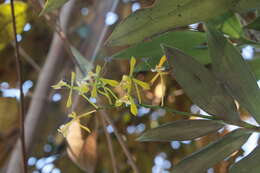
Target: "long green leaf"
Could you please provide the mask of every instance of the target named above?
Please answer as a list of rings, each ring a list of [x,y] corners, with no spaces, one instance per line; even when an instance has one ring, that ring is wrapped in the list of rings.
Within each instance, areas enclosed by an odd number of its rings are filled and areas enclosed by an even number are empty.
[[[0,5],[0,50],[4,48],[10,41],[14,40],[13,28],[12,23],[12,19],[11,8],[9,3],[5,3]],[[18,1],[15,1],[14,4],[15,11],[16,23],[17,33],[19,34],[23,32],[23,29],[26,23],[29,21],[30,17],[30,11],[29,7],[26,3]]]
[[[167,141],[180,140],[178,141],[187,140],[191,140],[199,137],[204,136],[210,133],[215,132],[224,126],[224,125],[219,123],[218,121],[208,120],[181,120],[174,122],[165,124],[155,128],[151,129],[140,136],[137,140],[140,141]]]
[[[260,55],[258,58],[258,55],[255,55],[254,59],[250,61],[246,61],[250,67],[250,68],[253,72],[256,78],[256,80],[260,80]]]
[[[218,83],[214,75],[207,69],[193,58],[190,56],[185,54],[179,50],[175,48],[164,46],[164,50],[168,59],[169,63],[172,67],[174,76],[185,92],[190,98],[194,103],[207,112],[212,115],[216,115],[220,118],[225,120],[234,122],[239,121],[239,116],[234,103],[233,98],[229,96],[223,86]]]
[[[155,4],[151,7],[140,10],[132,14],[124,20],[117,26],[112,34],[108,40],[107,44],[114,45],[128,45],[136,43],[141,41],[154,35],[168,30],[176,27],[183,26],[197,22],[206,21],[215,17],[221,15],[230,10],[237,12],[243,11],[247,9],[259,7],[260,5],[260,0],[241,0],[237,1],[231,0],[169,0],[157,0]]]
[[[40,16],[44,14],[52,11],[61,7],[67,2],[70,0],[46,0],[43,10],[40,12]]]
[[[244,36],[244,31],[241,23],[237,16],[233,13],[231,12],[229,12],[217,17],[212,20],[211,21],[212,24],[215,24],[213,25],[224,33],[228,35],[233,38],[238,39]]]
[[[82,69],[85,74],[86,74],[93,69],[93,64],[86,59],[75,47],[71,46],[70,48],[72,53],[80,67],[81,71]]]
[[[229,173],[259,173],[260,171],[260,163],[259,165],[260,159],[260,146],[259,146],[253,150],[249,155],[241,160],[237,163],[233,165],[232,166],[229,171]]]
[[[161,50],[160,45],[162,43],[173,46],[185,52],[190,55],[194,56],[198,61],[204,64],[208,64],[210,59],[209,58],[208,49],[203,46],[206,42],[206,36],[203,32],[189,31],[175,31],[171,32],[168,32],[161,35],[153,38],[147,42],[141,42],[134,46],[120,52],[112,56],[113,58],[117,58],[121,59],[122,58],[126,59],[132,56],[136,58],[148,58],[148,62],[142,62],[137,66],[136,71],[145,71],[155,67],[158,63],[163,54],[162,48]]]
[[[138,43],[138,44],[112,55],[113,58],[120,59],[130,59],[132,56],[136,58],[148,58],[147,62],[140,62],[137,66],[135,70],[138,71],[146,71],[150,70],[155,67],[158,63],[160,59],[163,54],[163,52],[160,47],[161,43],[176,47],[189,55],[193,56],[196,60],[205,65],[211,63],[211,59],[209,58],[209,54],[207,46],[203,46],[206,41],[206,36],[204,33],[193,31],[175,31],[173,32],[167,32],[157,37],[153,37],[150,41]],[[260,80],[260,61],[259,57],[254,59],[249,61],[248,62],[251,68],[258,80]],[[231,32],[233,30],[230,30],[230,34]],[[228,31],[226,30],[228,34]]]
[[[208,43],[211,59],[212,57],[213,70],[217,77],[225,86],[231,95],[245,108],[255,117],[258,122],[260,122],[260,93],[259,88],[257,84],[255,76],[253,74],[238,50],[219,32],[215,28],[210,25],[207,25],[208,31],[207,30],[208,39]]]
[[[196,152],[190,155],[185,158],[179,163],[174,167],[172,173],[201,173],[205,171],[219,162],[223,160],[241,147],[247,140],[249,136],[249,132],[243,129],[238,129],[234,131],[233,131],[216,141],[210,144]]]

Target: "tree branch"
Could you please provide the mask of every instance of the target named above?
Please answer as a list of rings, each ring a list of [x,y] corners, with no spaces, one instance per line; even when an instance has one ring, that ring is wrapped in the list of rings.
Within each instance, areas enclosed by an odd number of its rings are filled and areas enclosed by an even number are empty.
[[[115,173],[119,173],[118,172],[116,164],[116,161],[113,147],[111,137],[107,131],[106,127],[106,123],[103,116],[99,116],[101,117],[102,125],[104,130],[108,145],[108,147],[112,163],[113,168],[113,172]]]
[[[140,172],[132,157],[132,156],[129,151],[121,136],[118,131],[114,124],[110,118],[107,114],[105,110],[101,110],[99,111],[101,115],[102,116],[103,116],[106,121],[107,121],[109,125],[111,125],[118,140],[120,145],[122,148],[125,154],[128,159],[129,163],[130,164],[132,168],[135,173],[139,173]]]
[[[24,132],[25,130],[24,121],[25,117],[24,102],[23,86],[23,81],[22,64],[19,52],[19,44],[16,36],[17,36],[16,20],[15,13],[14,4],[13,0],[10,1],[10,2],[12,17],[13,32],[14,36],[15,44],[15,57],[17,74],[19,87],[20,95],[19,114],[19,118],[20,118],[19,122],[20,130],[20,138],[21,146],[20,144],[21,150],[21,157],[17,158],[19,159],[22,158],[22,169],[24,173],[27,173],[27,160],[26,153],[25,140],[25,136]]]

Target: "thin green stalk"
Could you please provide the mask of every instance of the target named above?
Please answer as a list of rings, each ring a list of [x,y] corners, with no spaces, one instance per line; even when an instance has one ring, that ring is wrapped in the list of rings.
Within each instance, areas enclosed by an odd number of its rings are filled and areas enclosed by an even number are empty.
[[[83,94],[80,95],[85,99],[96,109],[98,109],[98,106],[89,100],[90,99]]]
[[[117,100],[118,99],[116,95],[114,94],[112,90],[107,87],[104,87],[104,89],[108,91],[114,98],[115,99]]]

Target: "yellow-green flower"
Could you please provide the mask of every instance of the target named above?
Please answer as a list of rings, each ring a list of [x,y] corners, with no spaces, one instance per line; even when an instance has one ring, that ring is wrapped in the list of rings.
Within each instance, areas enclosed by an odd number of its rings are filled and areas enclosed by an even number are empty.
[[[119,107],[124,103],[126,105],[130,105],[130,111],[133,115],[137,115],[138,111],[138,110],[133,98],[129,95],[125,95],[125,96],[121,98],[116,100],[115,106],[118,107]]]
[[[90,90],[89,85],[90,84],[85,81],[79,81],[81,82],[77,82],[78,87],[74,87],[77,91],[78,89],[78,91],[80,95],[85,94],[87,94]]]
[[[114,93],[108,86],[110,86],[115,87],[119,85],[119,82],[115,81],[115,80],[103,78],[100,73],[101,73],[101,66],[97,65],[95,73],[91,72],[89,74],[92,78],[93,79],[90,85],[91,85],[92,88],[91,95],[92,98],[96,98],[98,94],[100,94],[106,97],[107,97],[108,100],[111,105],[112,103],[112,96],[114,99],[118,99],[116,95]]]
[[[66,87],[70,89],[69,94],[66,105],[66,107],[71,107],[72,103],[72,93],[74,85],[75,79],[76,77],[75,72],[72,72],[71,75],[71,82],[72,83],[68,84],[65,82],[61,80],[58,84],[52,86],[52,88],[57,89],[61,89],[62,87]]]
[[[149,83],[144,82],[135,78],[134,77],[133,75],[136,62],[136,60],[133,56],[130,61],[130,71],[129,75],[124,75],[121,80],[120,85],[123,89],[127,91],[128,96],[131,95],[132,90],[133,86],[134,85],[138,98],[138,102],[141,103],[141,96],[139,88],[140,87],[145,90],[151,89]]]
[[[66,107],[71,107],[72,103],[72,94],[73,90],[76,91],[78,91],[80,96],[81,96],[90,103],[93,107],[97,108],[99,107],[89,100],[89,99],[86,95],[90,90],[90,86],[91,86],[86,80],[78,81],[77,80],[77,85],[74,86],[76,76],[75,72],[72,72],[71,75],[71,83],[69,84],[63,81],[61,81],[57,84],[53,86],[51,86],[55,89],[61,89],[63,87],[69,88],[70,89],[69,94],[66,105]]]
[[[121,106],[124,102],[126,105],[130,105],[130,110],[132,114],[137,115],[138,112],[137,107],[132,96],[131,97],[132,92],[132,88],[134,87],[137,94],[139,104],[140,102],[141,104],[141,96],[139,88],[140,87],[145,90],[151,89],[149,83],[144,82],[135,78],[133,74],[136,63],[136,60],[133,56],[130,61],[130,70],[129,75],[123,75],[122,79],[120,83],[121,88],[126,91],[126,95],[123,97],[117,100],[115,105],[117,106]]]

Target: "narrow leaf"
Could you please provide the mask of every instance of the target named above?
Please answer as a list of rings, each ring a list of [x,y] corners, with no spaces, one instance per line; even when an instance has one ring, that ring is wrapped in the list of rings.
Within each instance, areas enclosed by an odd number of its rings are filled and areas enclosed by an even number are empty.
[[[253,150],[249,155],[241,160],[237,163],[232,166],[229,171],[229,173],[259,173],[260,171],[260,163],[259,165],[260,159],[260,146],[259,146]]]
[[[246,108],[251,115],[255,117],[258,122],[260,122],[260,97],[259,88],[255,77],[251,71],[248,65],[243,58],[238,50],[219,32],[213,27],[207,24],[208,31],[207,32],[210,55],[212,59],[213,66],[213,70],[219,80],[224,84],[226,88],[233,97],[245,108]]]
[[[256,76],[256,80],[260,80],[260,55],[255,54],[255,55],[254,59],[250,61],[246,61],[249,65],[251,70],[253,71],[255,76]]]
[[[136,140],[141,141],[170,141],[177,140],[181,141],[186,140],[191,140],[217,131],[225,125],[219,123],[218,121],[208,120],[181,120],[174,122],[165,124],[155,128],[151,129],[145,133]]]
[[[196,152],[190,155],[185,158],[179,163],[174,167],[172,173],[190,173],[192,168],[192,173],[200,173],[204,172],[209,168],[213,166],[226,158],[241,147],[247,140],[249,136],[249,132],[243,129],[238,129],[234,131],[233,131],[216,141],[210,144]]]
[[[150,41],[138,43],[138,44],[115,54],[111,57],[121,59],[128,59],[132,56],[138,59],[143,58],[148,58],[146,62],[139,61],[141,62],[136,66],[135,71],[144,71],[151,70],[151,68],[155,68],[155,66],[159,61],[164,52],[160,49],[160,44],[163,43],[167,45],[175,47],[179,49],[189,55],[194,57],[196,60],[202,64],[210,64],[211,60],[209,57],[209,53],[206,44],[207,39],[206,38],[206,34],[200,32],[192,31],[175,31],[173,32],[168,32],[152,38]],[[251,68],[259,81],[260,79],[260,58],[255,57],[253,60],[248,61]]]
[[[156,66],[160,60],[161,56],[163,55],[163,51],[161,50],[160,45],[162,43],[175,47],[185,52],[190,55],[194,56],[198,61],[204,64],[209,64],[210,60],[208,53],[208,49],[205,47],[206,39],[206,34],[201,32],[191,31],[174,31],[172,32],[168,32],[153,38],[146,42],[142,42],[127,49],[121,51],[117,53],[112,56],[114,58],[124,59],[128,59],[132,56],[138,59],[143,58],[148,59],[144,62],[140,61],[135,70],[140,71],[151,70],[151,68],[155,68],[155,64]]]
[[[169,64],[173,67],[173,74],[178,82],[181,86],[185,92],[195,104],[196,104],[205,111],[212,115],[216,115],[220,118],[225,120],[234,122],[239,121],[239,117],[233,98],[229,96],[225,89],[217,81],[214,75],[206,68],[190,56],[187,55],[175,48],[167,47],[169,46],[164,46],[164,50],[168,59]]]
[[[93,69],[93,64],[88,61],[75,47],[71,46],[70,48],[72,53],[79,65],[81,70],[83,70],[85,74],[86,74]]]
[[[215,17],[223,14],[231,10],[231,11],[240,12],[248,9],[260,7],[260,0],[242,0],[238,1],[230,0],[170,0],[157,0],[154,5],[149,8],[142,9],[132,14],[120,23],[115,29],[108,40],[108,44],[113,45],[127,45],[134,44],[152,36],[158,33],[161,33],[170,29],[195,23],[203,21],[207,21]]]

